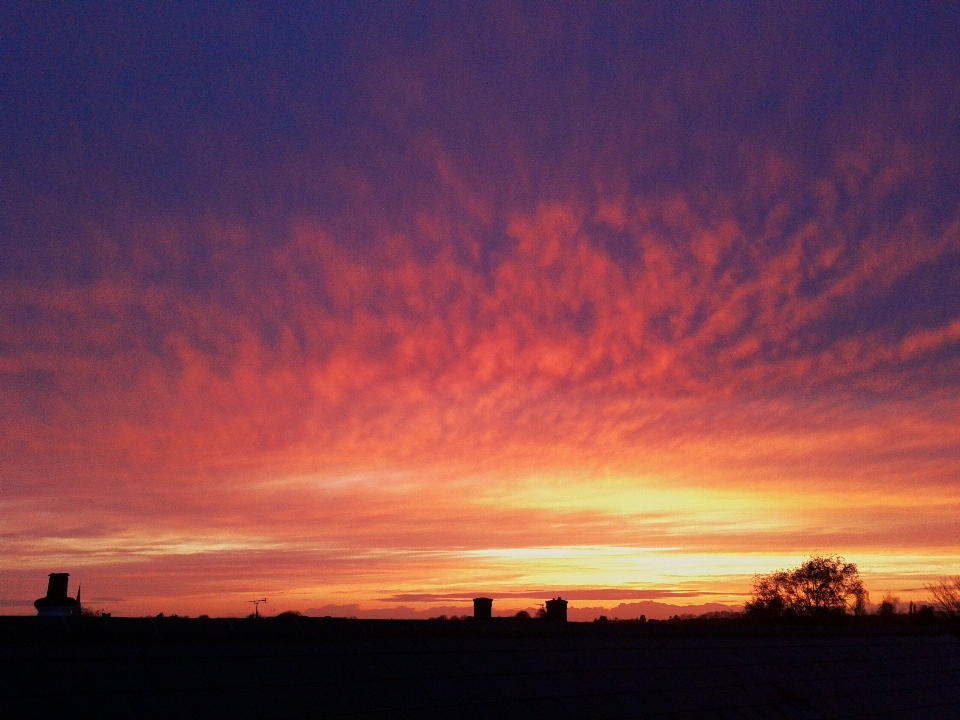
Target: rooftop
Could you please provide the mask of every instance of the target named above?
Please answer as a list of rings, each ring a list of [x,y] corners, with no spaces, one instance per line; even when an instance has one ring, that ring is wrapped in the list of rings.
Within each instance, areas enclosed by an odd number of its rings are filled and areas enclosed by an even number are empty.
[[[0,717],[49,717],[62,712],[99,717],[137,716],[332,717],[490,718],[495,717],[604,718],[960,718],[960,641],[942,627],[750,626],[733,623],[696,624],[552,623],[533,621],[388,621],[293,617],[256,619],[0,618]]]

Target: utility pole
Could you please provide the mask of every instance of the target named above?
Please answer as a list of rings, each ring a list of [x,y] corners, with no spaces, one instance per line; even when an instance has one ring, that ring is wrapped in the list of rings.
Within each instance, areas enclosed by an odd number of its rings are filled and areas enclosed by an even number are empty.
[[[258,607],[260,603],[266,603],[268,599],[264,598],[263,599],[247,601],[246,602],[255,604],[255,618],[259,618]]]

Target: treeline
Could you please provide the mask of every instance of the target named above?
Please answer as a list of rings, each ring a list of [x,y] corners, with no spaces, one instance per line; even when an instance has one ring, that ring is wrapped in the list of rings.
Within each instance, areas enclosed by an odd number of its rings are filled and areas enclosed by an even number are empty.
[[[752,597],[744,606],[744,617],[759,619],[805,618],[810,619],[867,615],[869,595],[860,577],[856,564],[846,562],[842,557],[814,555],[797,568],[754,576]],[[899,599],[888,594],[872,613],[884,617],[891,617],[901,614],[929,617],[939,616],[955,619],[960,617],[960,576],[943,578],[936,583],[924,587],[931,593],[931,603],[925,604],[909,603],[906,613],[900,613]]]

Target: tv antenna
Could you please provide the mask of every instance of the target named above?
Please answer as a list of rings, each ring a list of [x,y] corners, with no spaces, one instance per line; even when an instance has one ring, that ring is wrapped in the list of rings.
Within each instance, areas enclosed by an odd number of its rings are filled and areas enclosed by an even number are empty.
[[[268,599],[264,598],[263,599],[246,601],[246,602],[255,604],[255,618],[259,618],[258,607],[260,603],[266,603]]]

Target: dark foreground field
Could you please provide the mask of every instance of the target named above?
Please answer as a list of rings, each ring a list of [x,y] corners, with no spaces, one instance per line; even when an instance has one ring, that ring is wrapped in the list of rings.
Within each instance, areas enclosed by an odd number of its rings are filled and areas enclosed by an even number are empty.
[[[876,625],[764,626],[736,623],[558,623],[512,620],[474,621],[386,621],[291,617],[254,620],[0,617],[0,718],[382,718],[849,718],[960,719],[960,642],[947,626]]]

